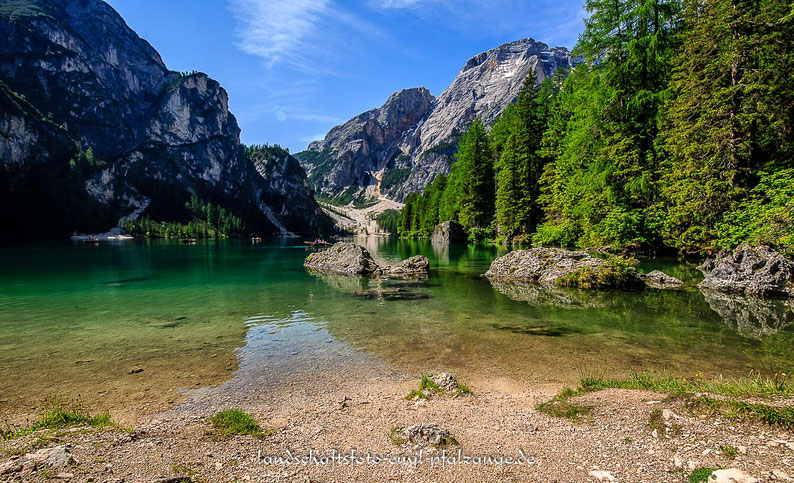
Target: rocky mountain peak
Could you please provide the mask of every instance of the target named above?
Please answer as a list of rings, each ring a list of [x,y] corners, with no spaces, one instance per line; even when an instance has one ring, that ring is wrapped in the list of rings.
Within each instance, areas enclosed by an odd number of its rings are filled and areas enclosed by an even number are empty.
[[[451,166],[458,137],[476,117],[489,126],[517,96],[528,74],[534,71],[538,85],[557,68],[569,69],[572,64],[570,53],[563,47],[551,47],[530,37],[507,43],[471,57],[462,67],[453,81],[436,99],[424,88],[402,90],[392,95],[381,108],[368,111],[331,130],[323,141],[312,143],[307,151],[298,155],[310,173],[310,181],[323,196],[333,198],[343,195],[341,201],[347,201],[352,197],[385,196],[402,201],[409,192],[419,191],[439,173],[447,173]],[[382,137],[382,131],[374,127],[388,125],[388,137]]]

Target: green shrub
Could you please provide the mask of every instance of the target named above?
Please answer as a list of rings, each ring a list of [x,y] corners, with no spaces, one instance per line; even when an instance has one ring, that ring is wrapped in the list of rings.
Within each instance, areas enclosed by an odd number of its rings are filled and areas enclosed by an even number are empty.
[[[595,268],[587,267],[583,267],[564,277],[558,278],[555,282],[556,285],[566,287],[590,289],[612,288],[627,289],[639,288],[643,285],[640,279],[636,275],[635,265],[638,264],[636,260],[632,258],[628,259],[620,257],[611,257],[602,264]]]

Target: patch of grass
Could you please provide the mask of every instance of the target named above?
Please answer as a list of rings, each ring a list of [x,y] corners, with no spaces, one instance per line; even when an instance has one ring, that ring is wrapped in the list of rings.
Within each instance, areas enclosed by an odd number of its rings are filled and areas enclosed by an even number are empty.
[[[650,412],[649,420],[647,426],[650,431],[656,430],[660,433],[665,433],[666,429],[665,421],[663,417],[663,412],[660,408],[655,408]]]
[[[216,434],[223,437],[229,437],[235,435],[250,435],[261,439],[272,433],[272,431],[265,433],[251,415],[240,410],[227,410],[216,413],[210,420]]]
[[[794,428],[794,406],[775,406],[759,403],[753,403],[730,399],[718,399],[703,395],[688,400],[686,404],[689,409],[695,411],[706,411],[719,414],[731,419],[761,422],[771,426],[783,427],[789,429]]]
[[[701,467],[694,470],[689,474],[688,479],[689,483],[708,483],[710,476],[716,469],[716,468]]]
[[[404,432],[405,428],[401,426],[396,426],[391,428],[389,435],[389,439],[396,445],[403,445],[408,441],[404,437]]]
[[[41,406],[38,419],[27,426],[22,428],[16,428],[10,427],[5,430],[0,430],[0,439],[7,440],[30,434],[42,430],[53,430],[83,426],[98,428],[116,425],[111,420],[108,411],[93,416],[79,400],[65,397],[56,397],[45,401]]]
[[[575,404],[570,401],[571,398],[579,394],[578,392],[566,387],[550,401],[536,405],[535,409],[552,417],[563,418],[576,422],[580,421],[592,412],[592,407],[584,405]]]
[[[738,455],[738,449],[730,444],[720,445],[719,449],[726,458],[731,459],[735,459]]]
[[[669,424],[664,418],[663,410],[659,408],[654,408],[649,415],[649,420],[647,426],[650,431],[656,430],[659,435],[675,435],[680,432],[680,428],[676,423]]]
[[[634,441],[632,437],[628,437],[628,436],[622,439],[623,442],[627,444],[631,444]]]
[[[416,398],[423,399],[430,399],[433,395],[440,394],[445,394],[465,396],[473,395],[473,392],[469,386],[458,382],[454,390],[450,391],[446,391],[437,385],[432,379],[436,374],[430,373],[422,376],[418,389],[411,390],[408,395],[406,395],[404,399],[409,400]]]
[[[763,376],[759,373],[754,373],[745,379],[730,379],[722,378],[706,379],[698,375],[691,378],[678,378],[670,376],[652,374],[647,372],[635,373],[624,379],[612,379],[598,376],[588,375],[583,376],[580,382],[581,390],[589,392],[609,388],[632,389],[648,390],[679,395],[699,393],[707,393],[731,396],[769,396],[790,395],[794,394],[794,387],[791,383],[790,375],[780,372],[776,373],[771,376]]]

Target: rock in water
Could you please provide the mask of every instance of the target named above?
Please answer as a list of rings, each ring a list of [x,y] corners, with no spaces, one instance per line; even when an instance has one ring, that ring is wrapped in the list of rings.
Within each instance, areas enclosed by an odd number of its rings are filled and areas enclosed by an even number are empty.
[[[672,289],[679,288],[683,285],[682,281],[665,273],[658,270],[655,270],[646,274],[637,274],[643,279],[647,286],[658,289]]]
[[[529,283],[552,284],[570,286],[579,286],[583,288],[638,288],[644,284],[633,268],[622,268],[607,260],[593,257],[583,251],[572,251],[554,248],[534,248],[529,250],[516,250],[494,260],[485,276],[493,280],[509,280]],[[611,260],[626,260],[615,258]]]
[[[50,448],[41,449],[34,453],[25,455],[25,457],[38,463],[53,468],[59,468],[70,464],[74,464],[75,462],[68,447],[64,445],[61,445]]]
[[[760,481],[757,478],[753,477],[741,470],[736,468],[730,468],[728,469],[716,470],[711,475],[709,479],[709,483],[756,483]]]
[[[763,245],[755,247],[748,244],[742,244],[732,252],[723,252],[714,260],[707,260],[698,269],[705,274],[705,279],[698,285],[703,289],[724,292],[763,296],[794,296],[794,264],[773,248]]]
[[[420,255],[416,255],[401,262],[395,266],[387,267],[383,267],[383,272],[388,275],[400,276],[421,275],[426,275],[429,271],[429,258]]]
[[[334,244],[328,249],[310,254],[305,260],[304,265],[308,269],[331,272],[350,275],[366,275],[381,274],[381,269],[372,258],[370,254],[365,248],[355,244],[342,242]]]
[[[397,437],[400,440],[412,444],[416,447],[421,448],[428,446],[443,446],[457,443],[449,431],[435,423],[428,424],[417,424],[404,429]]]
[[[431,239],[434,244],[438,243],[445,244],[463,242],[467,242],[467,237],[461,225],[452,221],[446,221],[437,225],[435,228]]]
[[[368,251],[363,247],[352,243],[340,242],[323,251],[310,254],[304,261],[304,265],[307,269],[324,272],[330,272],[348,275],[357,275],[361,276],[372,275],[389,275],[397,277],[410,277],[427,274],[429,269],[429,261],[426,257],[418,255],[405,260],[394,266],[379,266],[373,259]]]

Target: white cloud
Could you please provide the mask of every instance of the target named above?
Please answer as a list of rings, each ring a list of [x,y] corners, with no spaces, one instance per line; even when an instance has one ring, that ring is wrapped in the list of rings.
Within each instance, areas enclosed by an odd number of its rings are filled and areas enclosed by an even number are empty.
[[[381,30],[376,26],[345,10],[331,0],[229,0],[229,7],[238,22],[237,33],[239,40],[238,46],[245,52],[263,58],[270,67],[278,63],[286,64],[305,72],[333,74],[342,52],[351,53],[346,41],[352,35],[372,37],[383,37]]]

